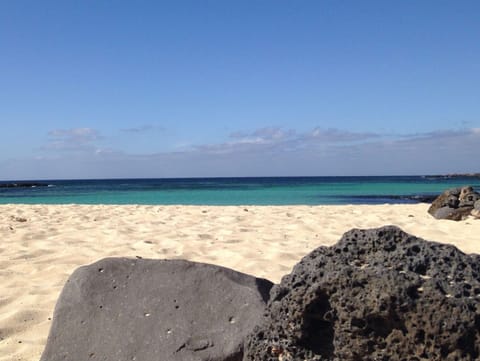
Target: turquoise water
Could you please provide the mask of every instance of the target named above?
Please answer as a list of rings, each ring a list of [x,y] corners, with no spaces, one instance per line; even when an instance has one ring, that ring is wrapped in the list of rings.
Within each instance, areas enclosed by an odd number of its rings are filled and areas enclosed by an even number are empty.
[[[120,179],[98,180],[60,180],[38,181],[36,185],[23,188],[5,188],[0,186],[0,203],[49,204],[157,204],[210,205],[280,205],[361,204],[410,203],[430,200],[447,188],[469,185],[480,188],[480,178],[439,178],[415,176],[407,177],[286,177],[264,178],[202,178],[180,179]]]

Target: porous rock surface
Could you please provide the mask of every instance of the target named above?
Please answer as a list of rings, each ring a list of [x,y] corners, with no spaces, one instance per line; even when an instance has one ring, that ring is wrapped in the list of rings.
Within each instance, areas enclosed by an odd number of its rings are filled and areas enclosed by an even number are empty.
[[[167,361],[174,360],[199,361],[242,360],[244,338],[251,332],[263,313],[272,283],[268,281],[217,266],[178,260],[153,260],[118,258],[107,258],[90,265],[78,268],[68,280],[56,305],[52,327],[41,361],[109,361]]]
[[[465,187],[453,188],[445,191],[434,200],[428,210],[429,213],[434,217],[438,219],[447,219],[457,221],[464,219],[470,215],[477,217],[477,212],[475,212],[475,203],[480,200],[480,193],[476,192],[470,185]]]
[[[480,359],[480,309],[479,305],[480,285],[480,256],[464,254],[453,246],[429,242],[408,234],[396,227],[389,226],[383,228],[367,230],[350,230],[335,246],[318,248],[302,259],[294,268],[291,274],[284,277],[279,285],[274,286],[264,319],[247,340],[244,361],[332,360],[339,361],[414,361],[426,360],[467,361]]]

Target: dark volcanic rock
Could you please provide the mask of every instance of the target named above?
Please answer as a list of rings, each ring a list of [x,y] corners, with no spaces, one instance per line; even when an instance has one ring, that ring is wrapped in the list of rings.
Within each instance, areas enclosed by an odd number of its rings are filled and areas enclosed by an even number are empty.
[[[41,187],[45,187],[49,185],[45,183],[36,183],[20,182],[18,183],[0,183],[0,188],[28,188]]]
[[[470,215],[476,201],[480,198],[480,194],[474,191],[470,185],[466,187],[449,189],[444,192],[434,200],[428,210],[431,215],[438,219],[446,219],[458,221],[463,219]]]
[[[480,199],[480,194],[472,191],[472,192],[465,194],[463,197],[459,198],[459,207],[467,207],[465,206],[473,207],[476,201]]]
[[[76,270],[68,280],[56,305],[52,327],[41,361],[54,361],[109,360],[113,361],[206,360],[241,360],[244,338],[251,332],[264,312],[265,305],[272,284],[268,281],[217,266],[178,260],[156,260],[109,258]]]
[[[453,246],[428,242],[405,233],[398,228],[390,226],[371,230],[352,230],[346,233],[335,246],[317,248],[294,267],[292,273],[284,277],[279,285],[274,286],[264,319],[248,339],[245,350],[244,360],[253,361],[324,360],[347,361],[454,360],[463,361],[478,360],[480,356],[480,255],[466,255]]]
[[[429,175],[425,176],[426,178],[433,179],[445,179],[464,178],[480,178],[480,173],[455,173],[455,174],[435,175]]]
[[[439,219],[446,219],[450,220],[459,221],[471,214],[472,208],[473,207],[450,208],[452,207],[442,207],[435,211],[436,212],[432,215],[436,218]]]
[[[461,188],[454,188],[445,191],[434,200],[433,201],[428,211],[430,214],[434,215],[437,210],[444,207],[457,208],[459,203],[459,199],[458,198],[460,194]]]

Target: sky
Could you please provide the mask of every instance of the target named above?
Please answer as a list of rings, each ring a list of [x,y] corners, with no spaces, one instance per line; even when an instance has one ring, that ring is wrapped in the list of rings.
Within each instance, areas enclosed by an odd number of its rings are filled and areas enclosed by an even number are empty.
[[[274,0],[118,1],[87,0],[79,1],[0,0],[0,180],[172,177],[400,175],[480,172],[480,1],[430,0],[379,1],[335,0],[295,1]]]

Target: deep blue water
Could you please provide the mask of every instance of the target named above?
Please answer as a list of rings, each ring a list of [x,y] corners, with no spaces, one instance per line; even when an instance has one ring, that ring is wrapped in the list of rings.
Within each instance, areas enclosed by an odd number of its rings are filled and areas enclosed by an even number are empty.
[[[358,204],[409,203],[425,201],[447,188],[470,185],[480,189],[480,178],[435,178],[416,176],[392,176],[390,177],[273,177],[251,178],[199,178],[177,179],[118,179],[96,180],[60,180],[36,181],[42,185],[25,188],[0,188],[0,203],[51,204],[146,204],[156,205],[160,204],[207,205],[287,205]],[[11,181],[1,183],[16,183]]]

